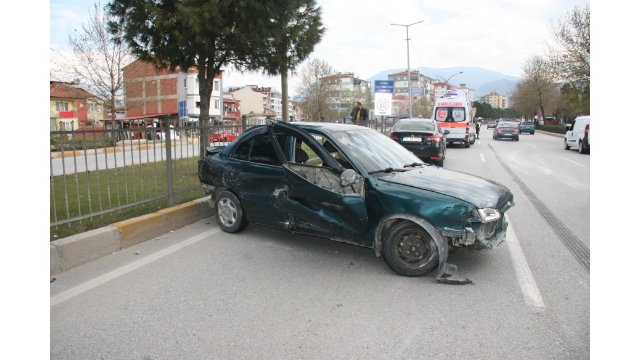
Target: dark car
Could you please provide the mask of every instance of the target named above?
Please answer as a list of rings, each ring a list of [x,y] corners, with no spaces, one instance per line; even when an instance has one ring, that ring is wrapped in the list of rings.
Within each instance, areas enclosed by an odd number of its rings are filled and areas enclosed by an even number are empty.
[[[446,135],[449,134],[449,130],[442,130],[436,121],[432,119],[413,118],[399,120],[393,127],[389,133],[389,137],[403,146],[423,161],[432,162],[438,166],[442,166],[446,155]]]
[[[519,133],[518,124],[514,122],[501,121],[493,130],[493,139],[495,140],[503,138],[507,138],[519,141]]]
[[[496,123],[497,122],[492,120],[487,123],[487,128],[495,128],[496,124]]]
[[[504,239],[508,225],[503,214],[514,205],[513,195],[506,187],[492,180],[423,163],[420,159],[399,144],[375,130],[355,125],[328,123],[290,123],[274,122],[266,125],[252,127],[226,147],[208,147],[206,156],[198,162],[199,179],[206,193],[211,195],[216,212],[215,218],[220,228],[227,233],[241,232],[250,222],[297,233],[311,235],[371,248],[377,256],[382,256],[393,271],[406,276],[423,276],[438,268],[437,281],[448,283],[469,283],[470,280],[459,277],[455,266],[446,262],[449,249],[465,247],[472,251],[494,248]]]
[[[535,133],[535,129],[532,122],[522,122],[519,126],[519,132],[522,133],[526,132],[531,134],[534,135]]]

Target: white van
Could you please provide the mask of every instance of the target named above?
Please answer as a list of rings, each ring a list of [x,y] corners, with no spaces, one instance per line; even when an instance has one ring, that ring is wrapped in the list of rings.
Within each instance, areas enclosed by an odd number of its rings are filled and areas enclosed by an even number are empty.
[[[584,154],[590,152],[590,138],[589,134],[590,130],[590,116],[578,116],[574,121],[572,125],[568,129],[565,135],[564,142],[564,149],[569,151],[572,147],[574,148],[578,148],[579,153]]]
[[[475,142],[476,136],[476,129],[473,121],[474,117],[474,113],[471,102],[467,98],[467,94],[462,91],[459,93],[454,93],[448,94],[436,99],[432,118],[435,119],[442,130],[450,130],[446,138],[447,144],[458,143],[464,144],[467,149]]]

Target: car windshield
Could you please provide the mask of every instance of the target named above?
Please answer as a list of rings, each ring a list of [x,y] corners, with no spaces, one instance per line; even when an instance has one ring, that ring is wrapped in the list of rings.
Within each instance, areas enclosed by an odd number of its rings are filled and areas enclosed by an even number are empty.
[[[377,171],[391,168],[394,169],[404,169],[405,165],[420,164],[424,163],[420,159],[401,145],[388,137],[374,130],[368,129],[336,132],[332,133],[336,140],[347,149],[360,164],[364,167],[367,172]]]
[[[417,130],[430,131],[434,131],[435,127],[434,122],[422,121],[407,121],[405,122],[400,122],[395,125],[392,131],[404,131]]]

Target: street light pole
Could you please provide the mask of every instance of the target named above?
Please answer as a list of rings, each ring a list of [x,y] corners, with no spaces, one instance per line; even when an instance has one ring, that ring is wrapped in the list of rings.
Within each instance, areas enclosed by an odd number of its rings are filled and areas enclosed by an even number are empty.
[[[403,26],[406,28],[407,40],[406,38],[407,44],[407,62],[408,84],[409,98],[408,96],[409,102],[409,118],[413,117],[412,116],[411,92],[411,75],[410,70],[409,49],[409,42],[408,27],[422,22],[424,20],[408,25],[396,24],[390,24],[392,25],[399,26]]]
[[[445,95],[447,94],[448,81],[453,77],[459,74],[461,74],[464,72],[462,71],[460,72],[452,75],[447,79],[446,80],[442,77],[434,74],[436,76],[444,80],[445,80]]]

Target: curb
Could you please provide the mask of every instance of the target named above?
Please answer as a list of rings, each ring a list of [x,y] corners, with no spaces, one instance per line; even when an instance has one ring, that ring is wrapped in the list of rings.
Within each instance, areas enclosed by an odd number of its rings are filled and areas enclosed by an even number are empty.
[[[565,134],[562,134],[550,132],[536,129],[535,131],[540,133],[557,137],[563,137],[564,139]]]
[[[214,209],[211,205],[211,198],[207,196],[196,200],[164,209],[154,213],[123,221],[104,227],[50,242],[50,275],[52,276],[121,250],[146,241],[214,215]]]

